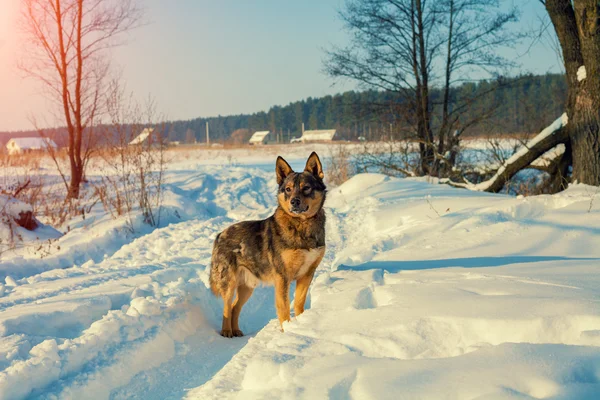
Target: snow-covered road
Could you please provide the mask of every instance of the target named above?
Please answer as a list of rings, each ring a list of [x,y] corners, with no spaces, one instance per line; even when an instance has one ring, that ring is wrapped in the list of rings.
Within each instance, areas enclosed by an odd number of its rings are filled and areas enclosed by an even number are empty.
[[[327,203],[327,253],[311,288],[308,311],[278,330],[271,287],[258,288],[243,310],[240,323],[246,338],[226,339],[218,335],[221,304],[206,287],[211,247],[216,233],[235,221],[267,217],[275,206],[275,175],[263,167],[195,165],[175,168],[169,175],[166,203],[170,225],[132,237],[123,234],[117,222],[106,219],[80,226],[61,240],[61,251],[47,259],[14,258],[0,261],[0,271],[17,285],[3,287],[0,303],[0,398],[142,399],[271,398],[450,398],[454,399],[531,398],[600,398],[600,198],[590,205],[597,188],[575,186],[560,195],[523,198],[475,193],[417,180],[394,179],[365,173],[330,191]],[[302,163],[300,157],[291,162],[297,169]]]

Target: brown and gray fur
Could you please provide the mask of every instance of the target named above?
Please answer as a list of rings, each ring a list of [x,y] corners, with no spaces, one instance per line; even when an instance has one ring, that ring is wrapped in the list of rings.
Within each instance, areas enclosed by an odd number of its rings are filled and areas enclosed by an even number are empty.
[[[290,320],[290,307],[289,292],[291,281],[297,281],[294,300],[294,310],[296,317],[303,312],[307,293],[315,271],[322,259],[325,252],[325,214],[323,208],[326,195],[326,188],[323,182],[322,164],[314,151],[308,158],[304,172],[296,173],[283,158],[278,157],[276,163],[276,176],[279,187],[277,196],[278,206],[274,214],[265,220],[240,222],[229,227],[216,236],[213,249],[210,276],[210,285],[214,294],[223,298],[224,306],[221,335],[227,337],[244,335],[239,327],[239,315],[244,304],[250,297],[255,288],[260,282],[275,285],[275,304],[280,324]]]

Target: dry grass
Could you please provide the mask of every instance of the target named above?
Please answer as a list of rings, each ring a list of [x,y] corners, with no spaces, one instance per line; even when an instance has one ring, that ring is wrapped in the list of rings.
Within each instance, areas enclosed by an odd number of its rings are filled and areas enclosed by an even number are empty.
[[[0,167],[6,167],[39,168],[40,165],[48,160],[48,154],[42,150],[35,150],[33,151],[29,151],[18,154],[9,155],[7,152],[0,152]],[[62,160],[66,161],[67,159],[66,151],[57,151],[58,157]]]
[[[329,148],[329,154],[325,161],[326,182],[334,186],[339,186],[349,179],[354,175],[353,168],[351,164],[351,159],[352,155],[348,147],[341,144],[334,148]]]
[[[159,226],[162,204],[162,190],[165,167],[167,163],[166,147],[162,144],[158,146],[149,146],[145,145],[114,147],[110,149],[103,149],[99,154],[103,161],[100,180],[93,183],[93,195],[103,206],[106,212],[113,218],[125,215],[127,227],[131,232],[135,232],[134,211],[139,208],[144,217],[144,222],[152,226]]]
[[[312,144],[324,145],[330,147],[339,146],[340,144],[357,143],[360,142],[337,142],[332,142],[299,143],[295,144],[286,143],[258,145],[227,143],[214,143],[218,146],[213,147],[212,144],[209,148],[203,144],[193,144],[191,145],[187,144],[176,146],[168,147],[168,152],[204,151],[235,150],[249,150],[259,152],[275,153],[284,148],[292,148],[304,146],[309,146]]]

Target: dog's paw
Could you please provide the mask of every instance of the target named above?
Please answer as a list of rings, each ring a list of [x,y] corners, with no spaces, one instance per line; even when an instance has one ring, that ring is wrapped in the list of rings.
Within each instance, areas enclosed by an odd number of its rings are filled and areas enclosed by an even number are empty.
[[[243,332],[240,330],[233,330],[233,336],[236,337],[240,337],[244,336]]]
[[[286,327],[290,323],[290,319],[288,319],[280,323],[280,332],[284,333],[285,332],[284,328],[284,324]]]
[[[223,330],[220,332],[221,336],[228,338],[232,338],[233,337],[233,333],[232,330]]]

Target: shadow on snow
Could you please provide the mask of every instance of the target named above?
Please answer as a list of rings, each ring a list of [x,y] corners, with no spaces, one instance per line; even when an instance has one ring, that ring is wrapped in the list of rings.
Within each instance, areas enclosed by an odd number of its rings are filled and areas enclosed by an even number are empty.
[[[336,270],[363,271],[374,269],[382,269],[388,272],[393,272],[458,267],[469,268],[495,267],[513,264],[520,264],[555,261],[600,261],[600,258],[577,258],[557,256],[505,256],[503,257],[481,257],[429,260],[395,261],[372,261],[353,266],[341,265]]]

